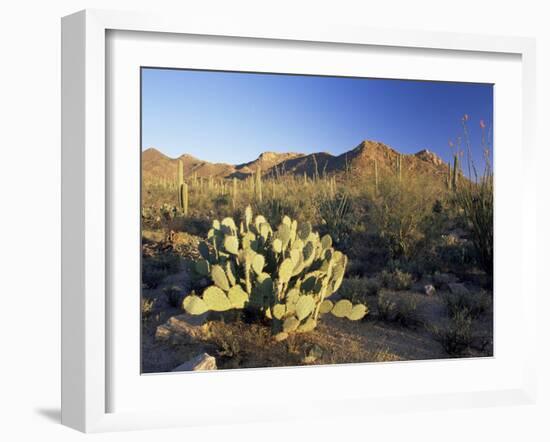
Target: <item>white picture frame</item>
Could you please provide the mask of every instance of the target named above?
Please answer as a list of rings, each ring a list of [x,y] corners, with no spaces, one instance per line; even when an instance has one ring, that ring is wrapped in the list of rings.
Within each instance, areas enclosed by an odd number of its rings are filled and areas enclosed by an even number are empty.
[[[521,120],[518,128],[523,184],[517,191],[522,203],[522,210],[517,219],[522,228],[517,244],[521,262],[521,278],[516,281],[521,293],[522,315],[516,319],[524,328],[526,337],[534,336],[536,326],[528,317],[535,317],[536,305],[535,277],[529,277],[535,268],[535,176],[531,173],[534,159],[535,59],[535,40],[525,38],[351,28],[343,26],[310,25],[297,27],[281,24],[269,26],[245,22],[220,23],[197,20],[192,17],[172,17],[94,10],[86,10],[63,18],[62,25],[62,365],[62,423],[84,432],[211,424],[225,422],[242,422],[342,414],[367,414],[372,412],[496,405],[506,403],[532,403],[535,395],[534,339],[526,339],[525,351],[518,355],[517,377],[507,383],[485,389],[477,385],[474,390],[457,392],[438,391],[439,386],[425,394],[410,392],[369,395],[359,388],[356,395],[331,394],[326,399],[314,398],[306,402],[298,401],[283,408],[258,407],[253,398],[244,394],[232,398],[232,412],[223,414],[221,409],[206,414],[199,406],[193,410],[156,407],[150,410],[115,410],[109,403],[109,394],[114,387],[110,373],[113,357],[108,330],[114,319],[108,298],[110,253],[109,245],[116,229],[108,229],[112,214],[109,180],[115,163],[110,163],[106,122],[109,118],[107,65],[109,53],[106,37],[109,32],[153,32],[157,35],[234,37],[286,42],[291,45],[305,42],[355,47],[400,48],[476,54],[481,60],[484,54],[506,54],[518,57],[521,67]],[[269,377],[283,377],[285,382],[307,383],[311,367],[249,374],[242,370],[230,374],[232,383],[254,377],[260,382]],[[409,362],[406,375],[417,375],[428,367],[422,363]],[[365,366],[324,368],[334,374],[343,369],[355,376]],[[213,389],[228,384],[228,377],[209,378]],[[452,361],[439,370],[461,370],[465,368],[461,361]],[[377,370],[400,372],[399,364],[377,366]],[[164,388],[178,381],[178,376],[163,376]],[[196,381],[206,386],[204,374],[199,373]],[[332,401],[339,402],[329,413],[327,403]],[[248,411],[242,418],[239,409]]]

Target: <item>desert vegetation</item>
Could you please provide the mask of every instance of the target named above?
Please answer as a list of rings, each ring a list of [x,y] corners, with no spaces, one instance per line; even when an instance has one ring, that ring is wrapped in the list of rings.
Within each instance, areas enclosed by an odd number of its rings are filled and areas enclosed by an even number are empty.
[[[401,360],[492,355],[493,183],[490,149],[485,137],[481,143],[485,158],[483,170],[477,170],[468,135],[468,116],[463,117],[462,143],[450,143],[448,162],[426,150],[407,156],[379,142],[365,141],[339,157],[326,154],[264,153],[251,163],[236,165],[208,163],[186,155],[172,160],[153,148],[142,152],[142,367],[145,372],[168,371],[204,352],[215,357],[218,368],[236,368]]]

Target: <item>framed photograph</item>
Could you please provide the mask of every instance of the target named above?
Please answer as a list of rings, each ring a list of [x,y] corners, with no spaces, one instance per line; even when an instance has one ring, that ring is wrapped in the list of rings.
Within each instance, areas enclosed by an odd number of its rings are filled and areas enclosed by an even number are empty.
[[[63,18],[62,305],[62,422],[85,432],[360,414],[423,408],[462,407],[532,402],[534,395],[534,255],[533,177],[527,173],[534,156],[534,41],[520,38],[308,26],[304,28],[226,23],[102,11],[85,11]]]

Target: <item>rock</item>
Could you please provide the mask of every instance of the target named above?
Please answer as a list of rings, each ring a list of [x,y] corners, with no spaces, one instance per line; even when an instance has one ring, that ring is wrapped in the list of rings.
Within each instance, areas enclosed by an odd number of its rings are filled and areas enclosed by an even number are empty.
[[[212,356],[207,353],[202,353],[190,360],[178,366],[172,370],[172,372],[189,371],[217,370],[216,359]]]
[[[206,322],[206,314],[197,316],[186,314],[181,314],[170,318],[166,323],[157,327],[155,335],[155,339],[162,341],[170,341],[173,343],[190,343],[201,339],[207,336],[209,326]]]
[[[470,292],[463,283],[450,283],[449,282],[448,287],[452,294],[460,296],[466,296],[470,295]]]
[[[428,296],[434,296],[436,292],[436,290],[434,286],[430,284],[424,286],[424,294]]]
[[[304,363],[313,363],[323,355],[323,351],[321,347],[317,344],[313,344],[311,348],[307,351],[306,355],[303,360]]]

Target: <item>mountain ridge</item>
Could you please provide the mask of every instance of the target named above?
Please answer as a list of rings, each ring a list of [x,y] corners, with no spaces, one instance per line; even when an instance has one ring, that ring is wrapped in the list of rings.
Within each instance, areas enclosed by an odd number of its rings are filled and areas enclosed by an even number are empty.
[[[269,151],[262,152],[257,158],[251,161],[239,164],[215,163],[202,160],[185,153],[173,159],[152,146],[142,152],[142,173],[143,179],[156,179],[163,178],[169,180],[176,179],[178,161],[182,160],[184,171],[184,177],[189,177],[195,174],[199,177],[230,178],[234,177],[242,179],[251,175],[260,167],[264,176],[276,176],[288,174],[315,176],[327,174],[332,175],[342,173],[346,171],[357,173],[373,173],[375,160],[380,173],[395,171],[397,159],[401,154],[403,170],[411,173],[435,175],[447,174],[447,164],[435,153],[426,149],[422,149],[413,154],[402,154],[392,147],[381,142],[370,140],[364,140],[351,150],[338,155],[334,155],[327,152],[319,152],[308,154],[293,152],[284,153]]]

